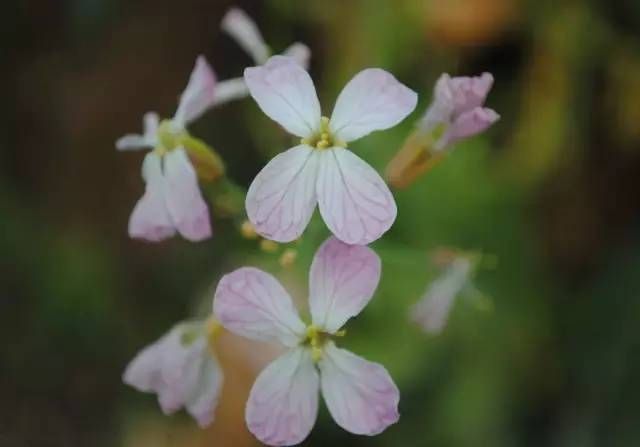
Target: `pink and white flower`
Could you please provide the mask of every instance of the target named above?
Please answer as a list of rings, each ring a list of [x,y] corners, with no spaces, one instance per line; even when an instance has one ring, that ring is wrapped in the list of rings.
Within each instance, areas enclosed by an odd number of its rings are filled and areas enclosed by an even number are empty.
[[[290,349],[264,369],[253,385],[246,408],[246,420],[249,430],[261,441],[272,446],[286,446],[300,443],[308,436],[316,420],[318,408],[318,396],[320,390],[336,423],[349,432],[364,435],[376,435],[398,420],[399,391],[386,370],[382,365],[368,361],[335,345],[333,339],[344,334],[341,328],[350,318],[359,314],[370,300],[379,282],[381,266],[379,257],[368,247],[347,245],[331,237],[318,250],[311,265],[309,303],[312,323],[307,325],[301,320],[290,297],[279,282],[273,276],[254,268],[241,268],[223,277],[216,290],[213,306],[215,315],[227,330],[251,339],[278,342]]]
[[[177,325],[160,339],[139,352],[126,368],[123,377],[124,382],[142,392],[156,393],[162,411],[168,416],[183,407],[194,417],[199,425],[204,428],[213,422],[215,412],[223,381],[223,374],[209,347],[208,338],[203,324],[199,323]]]
[[[431,283],[423,296],[410,310],[410,317],[416,323],[427,333],[438,334],[442,332],[448,320],[455,298],[471,285],[471,279],[474,269],[474,262],[470,257],[461,255],[454,258],[445,269],[442,274]]]
[[[178,108],[173,118],[160,122],[158,115],[152,111],[144,115],[144,133],[140,135],[128,134],[116,141],[117,150],[153,149],[145,157],[142,169],[142,176],[146,183],[145,193],[135,206],[129,221],[129,233],[131,237],[157,242],[173,236],[177,230],[184,238],[193,241],[199,241],[211,237],[211,225],[207,206],[200,191],[196,172],[180,140],[187,135],[186,126],[198,118],[215,103],[216,80],[213,71],[204,58],[199,56],[186,89],[181,96]]]
[[[483,107],[487,95],[493,85],[494,77],[489,73],[484,73],[480,76],[472,77],[451,77],[445,73],[440,76],[435,86],[433,101],[419,124],[420,131],[426,133],[438,130],[443,131],[442,135],[435,144],[434,150],[442,150],[463,139],[479,134],[485,130],[500,118],[494,110]]]
[[[258,233],[267,238],[280,242],[291,242],[303,233],[318,203],[322,217],[336,238],[350,244],[367,244],[377,239],[391,227],[397,212],[395,201],[386,184],[376,171],[346,147],[348,143],[375,131],[391,128],[400,122],[416,107],[417,95],[384,70],[375,68],[362,70],[345,87],[339,96],[330,119],[321,116],[320,106],[313,83],[308,73],[290,58],[282,56],[273,56],[262,66],[245,69],[245,78],[251,94],[265,114],[281,125],[285,130],[301,139],[300,144],[276,156],[261,171],[250,186],[246,200],[248,217]]]
[[[222,30],[231,36],[251,57],[257,65],[265,64],[272,53],[255,22],[242,10],[238,8],[231,8],[224,16],[221,23]],[[249,90],[243,78],[239,77],[219,82],[216,93],[216,104],[249,96]],[[304,43],[296,42],[283,51],[283,55],[291,57],[304,68],[308,68],[311,51]]]

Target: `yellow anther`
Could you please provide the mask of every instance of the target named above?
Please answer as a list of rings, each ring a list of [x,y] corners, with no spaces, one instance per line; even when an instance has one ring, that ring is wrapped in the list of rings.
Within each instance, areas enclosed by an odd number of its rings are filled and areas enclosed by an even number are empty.
[[[337,331],[334,335],[334,336],[339,337],[344,337],[346,334],[346,329],[344,329]]]
[[[242,224],[240,230],[241,233],[244,238],[252,240],[257,238],[258,236],[257,232],[255,230],[254,226],[247,220],[245,220]]]
[[[316,145],[317,148],[320,149],[324,149],[328,147],[329,147],[329,142],[326,140],[320,140]]]
[[[319,333],[318,327],[314,325],[309,325],[306,329],[306,338],[313,344],[315,339],[316,340],[317,340]]]
[[[264,239],[260,241],[260,249],[265,252],[269,253],[273,253],[277,251],[278,249],[278,244],[275,242],[270,240]]]
[[[294,264],[295,261],[297,257],[297,251],[294,249],[289,248],[284,251],[279,260],[280,265],[285,268],[289,267]]]
[[[330,137],[330,134],[327,132],[322,132],[320,136],[321,140],[325,140],[328,141]]]

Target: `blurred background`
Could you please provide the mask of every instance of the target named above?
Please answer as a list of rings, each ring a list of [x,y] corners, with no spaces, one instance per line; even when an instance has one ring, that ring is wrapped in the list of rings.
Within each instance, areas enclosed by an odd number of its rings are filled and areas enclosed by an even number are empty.
[[[429,103],[434,82],[441,72],[467,76],[489,70],[497,79],[487,103],[503,117],[488,133],[460,144],[451,155],[407,189],[395,192],[400,214],[394,228],[373,246],[383,259],[383,280],[370,306],[351,324],[343,345],[387,367],[401,389],[400,422],[374,438],[352,436],[335,425],[322,404],[318,424],[304,445],[403,446],[640,446],[640,124],[640,1],[624,1],[396,0],[312,1],[134,0],[8,0],[1,5],[0,208],[0,446],[250,446],[258,444],[244,428],[243,405],[257,370],[252,351],[228,334],[218,344],[227,379],[215,424],[201,432],[185,414],[163,417],[154,396],[136,392],[121,383],[122,370],[139,349],[163,335],[176,321],[209,312],[212,292],[221,274],[250,263],[278,275],[304,307],[310,258],[328,233],[317,215],[299,245],[293,266],[281,267],[277,255],[240,236],[236,219],[213,217],[214,238],[196,245],[177,238],[157,245],[131,240],[126,233],[129,214],[144,188],[140,175],[141,153],[116,153],[113,142],[121,135],[140,131],[142,114],[150,109],[170,117],[198,54],[205,54],[221,79],[238,76],[251,60],[218,26],[228,7],[239,6],[255,18],[265,38],[277,53],[297,39],[312,48],[311,71],[327,114],[342,86],[361,68],[384,67],[421,95],[417,111],[393,130],[372,134],[351,147],[382,172]],[[292,143],[248,98],[211,110],[190,131],[213,146],[225,159],[230,177],[245,187],[269,158]],[[408,308],[419,299],[434,276],[428,254],[441,245],[496,255],[497,266],[479,271],[475,283],[493,304],[480,308],[469,301],[458,300],[446,330],[440,336],[427,336],[407,320]]]

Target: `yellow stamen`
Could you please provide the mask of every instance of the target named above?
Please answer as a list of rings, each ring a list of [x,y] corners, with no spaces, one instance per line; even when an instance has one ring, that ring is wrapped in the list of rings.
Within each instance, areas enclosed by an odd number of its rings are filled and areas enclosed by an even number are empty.
[[[295,261],[297,257],[297,251],[294,249],[289,248],[284,251],[279,260],[280,265],[285,268],[287,268],[294,264]]]
[[[241,225],[240,231],[242,236],[246,239],[253,240],[257,238],[258,236],[257,232],[255,230],[254,226],[247,220],[245,220]]]
[[[265,252],[270,253],[275,253],[278,249],[278,245],[277,243],[270,240],[264,239],[260,241],[260,249]]]

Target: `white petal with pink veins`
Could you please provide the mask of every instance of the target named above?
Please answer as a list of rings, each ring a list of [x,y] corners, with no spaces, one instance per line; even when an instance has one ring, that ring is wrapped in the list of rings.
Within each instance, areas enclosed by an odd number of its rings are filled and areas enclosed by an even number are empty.
[[[327,332],[334,333],[342,327],[348,319],[359,314],[372,297],[380,279],[381,265],[380,258],[369,247],[354,245],[348,245],[331,236],[318,250],[313,260],[310,272],[310,309],[314,325],[321,327]]]
[[[289,351],[277,359],[263,370],[252,387],[246,408],[246,420],[249,430],[263,443],[273,446],[288,446],[298,444],[306,438],[313,427],[317,416],[318,404],[319,382],[318,373],[308,351],[304,348],[299,347]]]
[[[210,107],[214,104],[216,80],[214,72],[207,62],[204,56],[199,56],[190,77],[187,87],[181,96],[178,108],[174,117],[174,121],[179,125],[183,127],[198,118]]]
[[[394,199],[385,182],[375,170],[349,150],[340,148],[319,151],[321,156],[317,185],[317,195],[320,212],[325,222],[334,235],[345,243],[351,244],[366,245],[376,240],[390,228],[396,218],[397,208]]]
[[[320,124],[320,106],[312,80],[308,73],[294,59],[284,56],[273,56],[262,66],[246,68],[244,72],[244,77],[251,94],[265,114],[285,128],[288,132],[303,138],[310,137],[316,132]]]
[[[183,237],[195,242],[211,237],[211,227],[208,208],[202,196],[199,186],[196,172],[184,149],[179,148],[165,154],[165,195],[167,207],[175,226]]]
[[[323,356],[319,364],[321,381],[321,390],[330,412],[337,424],[351,433],[365,435],[377,435],[399,420],[398,406],[399,400],[399,391],[383,365],[368,361],[346,350],[338,348],[331,342],[326,345]]]
[[[289,242],[297,238],[301,235],[308,224],[316,205],[316,183],[319,158],[319,152],[304,144],[290,149],[276,156],[261,170],[252,183],[248,191],[245,204],[249,219],[258,233],[267,238],[280,242]]]
[[[374,131],[387,129],[396,125],[414,110],[417,103],[417,94],[399,82],[393,75],[382,69],[372,68],[361,71],[344,87],[337,100],[330,121],[331,130],[338,139],[347,142],[360,138]]]
[[[215,293],[213,305],[215,315],[225,328],[241,336],[261,341],[275,341],[291,347],[297,345],[305,331],[305,326],[298,314],[289,295],[274,277],[256,268],[244,267],[226,275],[221,279]]]
[[[142,171],[142,175],[146,183],[145,192],[143,196],[136,204],[129,220],[129,235],[134,238],[143,239],[153,242],[157,242],[173,236],[175,232],[174,226],[166,206],[165,199],[165,194],[166,184],[161,165],[162,161],[158,155],[152,152],[146,155],[143,164]]]

